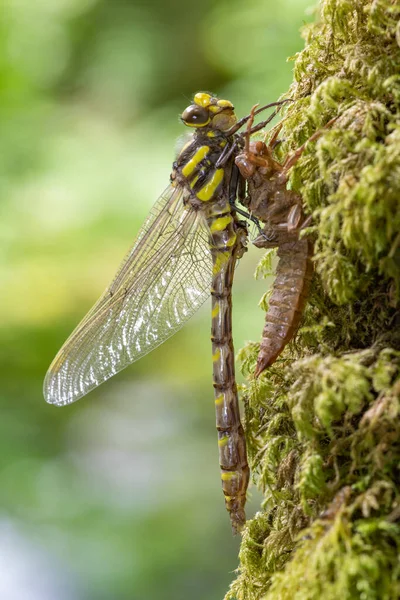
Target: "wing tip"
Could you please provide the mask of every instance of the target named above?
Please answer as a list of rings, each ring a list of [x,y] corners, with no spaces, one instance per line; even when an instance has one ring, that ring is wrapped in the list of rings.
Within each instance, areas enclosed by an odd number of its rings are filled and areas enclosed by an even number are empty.
[[[69,393],[65,394],[61,392],[55,384],[54,378],[54,374],[50,368],[45,377],[43,385],[43,394],[45,401],[49,404],[59,407],[67,405],[79,399],[82,396],[78,395],[74,396],[73,394]]]

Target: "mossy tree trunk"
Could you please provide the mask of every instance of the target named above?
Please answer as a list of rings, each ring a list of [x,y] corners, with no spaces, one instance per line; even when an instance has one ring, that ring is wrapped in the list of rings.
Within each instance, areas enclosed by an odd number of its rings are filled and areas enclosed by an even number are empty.
[[[308,230],[315,239],[315,275],[303,323],[294,342],[287,347],[282,357],[255,382],[253,376],[258,346],[250,343],[239,355],[249,382],[244,392],[249,455],[254,480],[264,493],[262,508],[245,528],[240,553],[240,568],[226,599],[246,600],[394,600],[400,598],[400,478],[399,474],[400,442],[399,400],[400,394],[400,317],[399,313],[400,263],[400,7],[399,0],[322,0],[317,22],[305,28],[306,48],[295,57],[294,81],[287,95],[296,101],[287,111],[283,134],[282,155],[300,146],[311,134],[337,115],[337,121],[303,156],[292,172],[292,186],[303,194],[305,211],[313,216],[313,226]]]

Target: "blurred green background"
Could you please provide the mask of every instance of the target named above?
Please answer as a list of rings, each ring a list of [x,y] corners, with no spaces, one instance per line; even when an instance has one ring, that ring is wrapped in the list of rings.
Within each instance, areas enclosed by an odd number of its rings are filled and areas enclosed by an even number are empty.
[[[0,534],[0,598],[6,600],[199,599],[222,599],[237,566],[238,538],[233,540],[220,486],[211,377],[209,306],[204,307],[185,328],[161,347],[77,403],[60,410],[43,402],[42,380],[50,362],[68,335],[107,285],[153,202],[167,184],[177,141],[185,132],[177,117],[197,90],[210,90],[233,102],[240,117],[256,102],[273,102],[291,83],[291,65],[285,59],[303,47],[298,30],[311,15],[310,0],[221,0],[214,2],[92,0],[3,0],[0,15],[0,166],[1,305]],[[252,279],[257,254],[246,254],[237,271],[234,298],[234,326],[236,350],[248,339],[259,339],[264,315],[256,306],[266,284]],[[248,515],[257,508],[257,498],[253,488]]]

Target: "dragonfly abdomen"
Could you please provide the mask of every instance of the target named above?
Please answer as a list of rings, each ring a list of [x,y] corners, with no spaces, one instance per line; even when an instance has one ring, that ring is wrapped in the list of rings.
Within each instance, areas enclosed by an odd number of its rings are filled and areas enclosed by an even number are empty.
[[[230,516],[234,534],[243,527],[245,520],[244,508],[249,477],[249,468],[247,462],[245,436],[241,423],[235,375],[234,354],[232,331],[232,301],[231,292],[235,265],[239,254],[243,251],[242,236],[238,234],[238,225],[230,212],[229,203],[219,209],[213,211],[213,216],[207,218],[211,233],[211,251],[213,262],[213,275],[211,292],[212,298],[212,324],[211,333],[213,360],[213,384],[215,392],[216,424],[218,435],[219,457],[222,485],[226,506]]]

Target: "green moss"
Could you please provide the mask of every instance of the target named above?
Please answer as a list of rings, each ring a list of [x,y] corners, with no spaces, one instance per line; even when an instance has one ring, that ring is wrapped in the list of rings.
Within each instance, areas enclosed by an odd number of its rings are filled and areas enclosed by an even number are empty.
[[[288,93],[295,101],[287,111],[283,132],[284,144],[277,148],[281,156],[295,149],[335,116],[338,120],[305,152],[291,174],[291,185],[302,193],[306,211],[314,217],[308,232],[315,238],[315,275],[301,330],[276,363],[256,381],[252,378],[259,344],[249,343],[238,355],[249,384],[243,390],[250,464],[254,482],[264,494],[261,510],[247,524],[242,541],[238,574],[227,595],[227,600],[338,600],[394,600],[400,598],[399,570],[400,520],[400,405],[400,318],[398,310],[400,279],[400,4],[394,0],[323,0],[318,21],[305,29],[306,48],[294,58],[294,81]],[[269,274],[269,256],[258,265],[257,277]]]
[[[357,598],[364,600],[393,600],[400,597],[398,553],[400,540],[400,529],[398,525],[383,522],[379,519],[366,519],[360,522],[352,522],[348,520],[345,513],[339,513],[332,522],[319,520],[305,534],[304,539],[300,542],[290,566],[290,579],[285,572],[274,574],[268,593],[263,596],[263,600],[270,600],[278,598],[282,600],[350,600]]]

